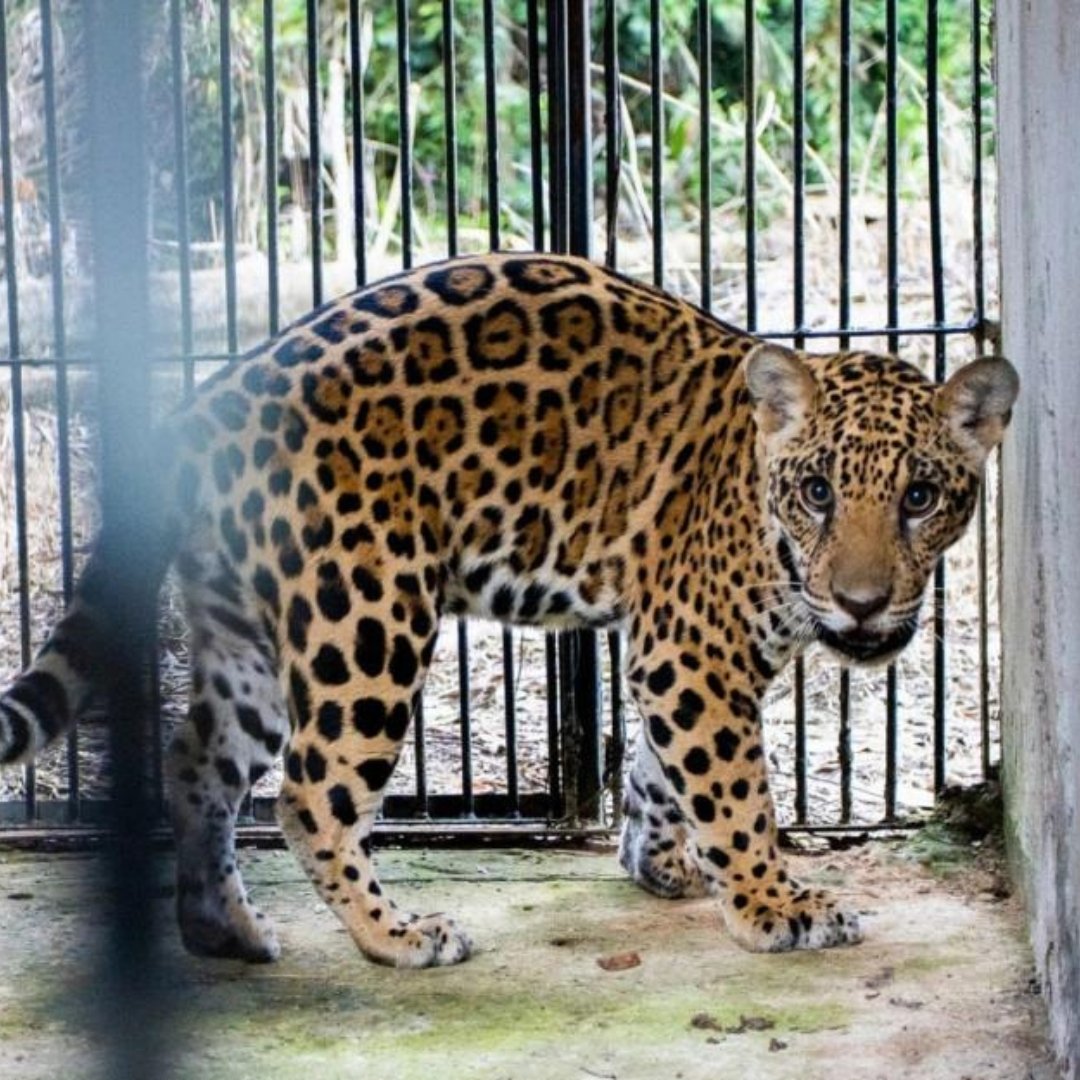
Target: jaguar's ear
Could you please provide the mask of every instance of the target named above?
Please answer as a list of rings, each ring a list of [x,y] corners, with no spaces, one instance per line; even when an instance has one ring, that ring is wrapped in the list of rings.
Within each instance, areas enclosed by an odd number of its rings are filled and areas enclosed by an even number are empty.
[[[1013,366],[1004,358],[984,358],[972,362],[959,369],[938,391],[938,407],[945,418],[954,439],[968,454],[976,466],[981,467],[988,453],[1001,441],[1010,419],[1012,407],[1019,391],[1019,378]]]
[[[744,372],[746,384],[755,409],[758,428],[767,439],[777,438],[785,440],[795,434],[814,407],[817,391],[817,384],[806,365],[797,353],[771,343],[762,343],[753,349],[744,360]]]

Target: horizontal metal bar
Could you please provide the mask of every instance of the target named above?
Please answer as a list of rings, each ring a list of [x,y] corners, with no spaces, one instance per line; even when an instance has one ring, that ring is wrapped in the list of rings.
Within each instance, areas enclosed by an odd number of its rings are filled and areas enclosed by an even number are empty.
[[[824,339],[836,337],[866,338],[871,337],[935,337],[943,335],[952,336],[985,332],[985,326],[974,319],[963,322],[940,325],[918,324],[907,326],[800,328],[754,332],[754,336],[769,340],[804,339]],[[99,362],[86,356],[49,357],[35,356],[13,357],[0,357],[0,367],[43,367],[68,366],[97,367]],[[194,363],[223,363],[242,359],[245,354],[213,353],[201,353],[189,355],[169,354],[150,358],[154,364]]]

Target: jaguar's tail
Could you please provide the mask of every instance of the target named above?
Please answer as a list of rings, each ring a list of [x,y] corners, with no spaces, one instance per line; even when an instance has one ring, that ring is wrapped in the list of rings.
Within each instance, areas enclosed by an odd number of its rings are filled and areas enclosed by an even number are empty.
[[[100,539],[77,584],[70,605],[31,664],[0,697],[0,765],[31,761],[42,749],[63,734],[97,700],[101,700],[111,664],[115,663],[118,649],[131,647],[131,643],[118,641],[109,602],[110,583],[117,580],[106,567],[105,548]],[[143,602],[153,603],[171,557],[171,551],[163,558],[153,558],[151,595],[142,598]]]

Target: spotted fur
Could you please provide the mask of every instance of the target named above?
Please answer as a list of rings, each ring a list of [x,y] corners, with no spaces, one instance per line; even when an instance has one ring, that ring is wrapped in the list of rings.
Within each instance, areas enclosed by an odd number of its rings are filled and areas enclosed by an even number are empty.
[[[779,847],[761,737],[760,705],[767,683],[808,640],[820,639],[849,662],[883,662],[910,640],[930,569],[971,518],[984,457],[1001,438],[1017,384],[1004,360],[973,363],[940,389],[896,358],[858,354],[807,356],[766,344],[676,299],[575,258],[497,254],[427,266],[362,290],[320,309],[208,382],[160,431],[163,534],[184,590],[193,635],[190,719],[169,753],[182,937],[193,952],[268,961],[279,953],[272,929],[248,899],[235,862],[233,827],[247,789],[284,752],[285,777],[278,807],[283,831],[320,893],[370,959],[399,966],[450,964],[468,956],[470,939],[445,916],[405,916],[383,893],[372,862],[371,829],[418,700],[442,615],[475,615],[524,625],[626,628],[628,682],[643,719],[643,738],[631,777],[621,861],[640,884],[663,896],[715,893],[732,934],[750,949],[817,947],[859,940],[857,917],[789,878]],[[65,617],[31,667],[0,700],[0,760],[25,761],[85,710],[108,636],[95,600],[115,572],[96,554]]]

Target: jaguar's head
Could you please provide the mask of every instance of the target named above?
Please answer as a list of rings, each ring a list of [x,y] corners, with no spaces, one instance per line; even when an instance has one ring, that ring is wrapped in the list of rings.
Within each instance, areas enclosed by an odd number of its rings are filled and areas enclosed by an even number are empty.
[[[915,632],[927,583],[940,556],[961,534],[974,512],[986,457],[1003,436],[1020,385],[1013,367],[1004,359],[983,359],[966,365],[939,387],[896,357],[856,353],[812,356],[764,343],[747,356],[744,373],[757,425],[758,452],[768,512],[780,536],[780,553],[790,579],[799,583],[804,628],[849,663],[872,664],[888,662],[908,643]]]

